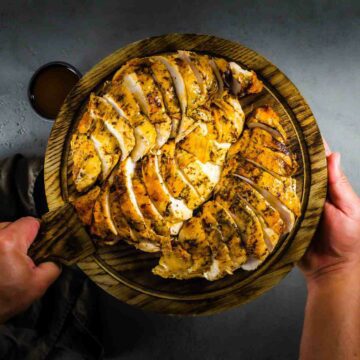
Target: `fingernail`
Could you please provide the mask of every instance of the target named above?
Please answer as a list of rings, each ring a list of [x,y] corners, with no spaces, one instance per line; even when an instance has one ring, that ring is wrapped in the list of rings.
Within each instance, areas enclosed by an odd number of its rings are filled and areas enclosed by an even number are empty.
[[[336,178],[339,178],[341,175],[341,154],[339,153],[334,153],[335,159],[334,158],[335,166]]]
[[[322,138],[325,150],[325,154],[327,157],[331,154],[331,150],[327,142],[323,136]]]
[[[337,153],[336,161],[336,165],[340,170],[341,166],[341,154],[339,153]]]

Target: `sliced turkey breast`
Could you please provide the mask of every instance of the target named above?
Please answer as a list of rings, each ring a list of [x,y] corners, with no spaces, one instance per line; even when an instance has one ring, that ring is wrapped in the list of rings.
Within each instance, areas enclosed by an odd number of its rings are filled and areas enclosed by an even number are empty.
[[[252,113],[250,118],[247,121],[247,127],[252,128],[258,127],[263,129],[267,131],[277,140],[283,142],[287,140],[287,136],[285,131],[283,127],[282,127],[280,123],[280,119],[276,112],[269,106],[263,106],[258,108]]]
[[[190,183],[180,169],[177,163],[175,154],[176,150],[176,146],[175,141],[170,141],[166,144],[165,144],[159,156],[159,161],[160,171],[163,179],[167,186],[167,188],[172,196],[178,199],[182,199],[190,209],[194,209],[200,205],[204,200],[197,192],[193,185]]]
[[[224,200],[216,199],[220,204],[227,209],[233,218],[238,228],[241,235],[242,241],[245,247],[248,260],[252,258],[258,259],[259,263],[265,259],[268,254],[268,249],[264,237],[263,229],[259,220],[255,213],[252,210],[239,196],[235,196],[232,200]]]
[[[241,68],[237,63],[233,62],[228,62],[224,59],[214,58],[214,62],[220,75],[221,75],[224,85],[225,86],[230,89],[231,93],[237,96],[243,96],[247,94],[257,93],[261,91],[263,87],[262,83],[257,77],[254,71],[249,71]]]
[[[150,198],[162,216],[169,220],[170,222],[174,223],[188,219],[192,216],[192,211],[183,200],[174,198],[170,193],[165,182],[162,177],[160,169],[158,155],[154,154],[155,155],[147,155],[142,162],[142,168],[143,180]]]
[[[124,117],[120,116],[110,104],[110,103],[103,98],[91,94],[89,105],[89,112],[92,117],[101,121],[102,121],[107,129],[116,140],[121,151],[121,161],[127,158],[133,149],[135,145],[135,138],[133,129],[129,122]]]
[[[195,52],[185,52],[190,60],[192,68],[195,73],[198,73],[197,78],[202,79],[198,82],[202,83],[203,92],[205,93],[208,98],[212,98],[218,91],[219,87],[218,80],[212,66],[210,62],[212,60],[209,56],[196,54]]]
[[[147,118],[141,113],[139,105],[132,94],[122,82],[113,82],[107,89],[106,93],[104,96],[114,108],[120,116],[126,118],[133,128],[135,139],[135,146],[130,155],[135,162],[141,158],[156,146],[157,133],[155,128]]]
[[[188,134],[182,139],[178,142],[177,146],[193,155],[199,160],[203,163],[211,162],[217,165],[223,165],[227,152],[230,147],[231,143],[221,143],[215,140],[212,135],[208,131],[206,123],[198,122],[196,127]]]
[[[75,187],[76,187],[77,191],[82,192],[88,190],[96,181],[101,174],[102,168],[101,160],[92,141],[89,137],[90,128],[93,121],[87,111],[81,119],[78,125],[77,130],[72,136],[70,145],[71,149],[73,164],[73,168],[72,175]]]
[[[230,173],[229,175],[223,177],[215,189],[216,197],[225,200],[227,199],[232,200],[237,194],[248,203],[256,212],[261,214],[268,226],[272,228],[279,235],[283,234],[285,227],[284,221],[281,217],[279,211],[275,209],[263,195],[247,182],[242,179],[238,176],[235,176]]]
[[[296,194],[296,181],[289,177],[276,177],[268,172],[256,166],[248,161],[239,154],[236,154],[228,160],[228,164],[224,176],[229,172],[233,174],[237,174],[253,182],[258,188],[263,189],[271,194],[281,202],[297,216],[300,214],[300,201]]]
[[[91,232],[96,235],[105,240],[108,236],[114,235],[118,235],[118,231],[112,217],[112,203],[110,206],[110,183],[106,182],[96,200],[94,207],[93,217],[93,221],[91,225]]]
[[[172,121],[172,126],[171,137],[175,137],[177,133],[181,117],[182,112],[172,77],[165,63],[159,60],[154,57],[150,57],[149,62],[151,69],[153,77],[162,94],[166,110]]]
[[[157,134],[156,142],[159,149],[166,143],[170,136],[172,125],[171,119],[166,112],[165,109],[160,91],[154,81],[148,68],[144,66],[138,70],[136,72],[124,75],[124,83],[136,99],[139,104],[142,111],[154,126]]]
[[[199,160],[193,155],[186,151],[178,147],[175,155],[178,166],[180,170],[184,175],[186,179],[190,182],[197,192],[203,199],[207,199],[220,179],[221,170],[221,166],[213,164],[209,162],[203,163]]]

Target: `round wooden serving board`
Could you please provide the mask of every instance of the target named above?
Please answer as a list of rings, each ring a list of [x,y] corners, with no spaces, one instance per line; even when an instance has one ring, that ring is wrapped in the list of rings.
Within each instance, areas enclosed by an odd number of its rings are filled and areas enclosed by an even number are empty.
[[[184,281],[163,279],[152,274],[151,269],[158,261],[157,255],[141,252],[123,243],[110,247],[98,248],[95,254],[81,261],[78,265],[91,279],[106,291],[120,300],[143,309],[170,314],[181,314],[192,315],[216,313],[239,305],[254,299],[278,283],[292,268],[305,252],[313,236],[320,218],[326,195],[327,174],[325,153],[319,129],[309,107],[297,89],[285,75],[271,63],[255,52],[239,44],[212,36],[188,34],[170,34],[139,41],[124,47],[110,55],[92,68],[79,82],[68,96],[52,129],[47,149],[45,163],[45,187],[49,209],[53,210],[69,201],[75,194],[71,179],[71,170],[72,164],[69,158],[69,141],[72,131],[83,111],[89,95],[93,91],[98,91],[104,81],[110,78],[117,69],[129,59],[180,49],[204,52],[238,62],[242,67],[253,69],[264,83],[265,87],[262,93],[244,98],[240,101],[247,114],[254,108],[266,104],[273,106],[280,116],[284,127],[287,133],[292,151],[297,154],[300,167],[296,177],[298,192],[302,206],[302,215],[297,220],[296,225],[291,233],[281,241],[271,255],[257,270],[250,272],[239,270],[233,275],[214,282],[198,279]]]

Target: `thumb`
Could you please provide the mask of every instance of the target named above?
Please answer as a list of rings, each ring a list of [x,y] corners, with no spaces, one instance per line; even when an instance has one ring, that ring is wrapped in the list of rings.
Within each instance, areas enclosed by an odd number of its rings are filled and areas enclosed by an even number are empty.
[[[39,290],[40,296],[42,296],[51,284],[58,278],[61,273],[62,269],[56,264],[52,262],[45,262],[38,265],[35,270],[35,279],[37,287],[38,292]]]
[[[328,173],[329,193],[330,199],[333,205],[349,216],[351,216],[358,210],[359,204],[359,200],[357,195],[353,189],[344,173],[341,168],[340,163],[340,153],[333,153],[327,157],[328,165]]]

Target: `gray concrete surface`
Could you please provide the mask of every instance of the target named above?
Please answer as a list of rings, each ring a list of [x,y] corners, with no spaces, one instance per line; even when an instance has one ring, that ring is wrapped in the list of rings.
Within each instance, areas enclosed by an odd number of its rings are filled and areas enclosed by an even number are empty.
[[[43,154],[51,124],[35,115],[27,101],[26,90],[30,76],[43,63],[54,60],[64,60],[76,66],[84,73],[102,58],[123,45],[145,37],[171,32],[191,32],[212,34],[240,42],[262,54],[284,71],[300,90],[313,110],[322,132],[333,149],[342,153],[343,165],[355,188],[360,191],[359,163],[360,145],[360,132],[358,104],[360,99],[360,1],[198,1],[130,1],[16,1],[0,0],[0,158],[18,152],[29,154]],[[306,293],[301,275],[296,269],[277,287],[253,303],[226,313],[206,318],[175,318],[140,312],[115,301],[102,293],[102,307],[107,354],[110,358],[117,359],[291,359],[297,358]]]

